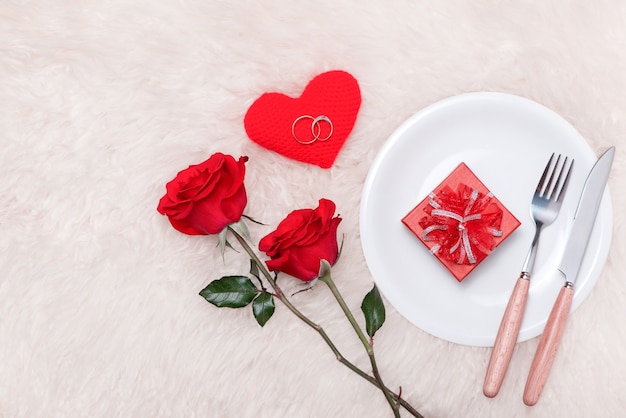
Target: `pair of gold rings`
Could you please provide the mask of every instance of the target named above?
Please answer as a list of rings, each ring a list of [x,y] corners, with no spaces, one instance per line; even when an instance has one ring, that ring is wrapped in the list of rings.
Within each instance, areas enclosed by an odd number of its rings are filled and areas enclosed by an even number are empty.
[[[315,117],[308,115],[303,115],[297,118],[296,118],[292,125],[292,136],[294,137],[295,141],[303,145],[307,145],[312,144],[317,141],[323,142],[328,140],[333,135],[334,127],[330,119],[326,116],[322,115]],[[298,137],[296,133],[296,127],[298,123],[305,119],[311,119],[311,139],[304,140]],[[330,131],[325,137],[321,137],[322,129],[321,123],[325,123],[329,125]]]

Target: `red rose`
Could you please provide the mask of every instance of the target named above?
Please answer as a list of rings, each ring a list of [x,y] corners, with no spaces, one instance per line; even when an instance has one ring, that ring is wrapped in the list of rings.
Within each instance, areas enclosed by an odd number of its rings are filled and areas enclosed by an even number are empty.
[[[240,157],[237,162],[232,156],[219,153],[215,153],[207,160],[197,165],[192,165],[178,173],[176,177],[166,185],[167,192],[160,200],[157,210],[161,214],[166,215],[174,228],[181,232],[191,235],[199,235],[218,234],[228,225],[240,220],[247,202],[247,197],[244,182],[246,157]]]
[[[280,271],[304,281],[310,281],[318,277],[320,262],[323,258],[333,266],[338,256],[337,229],[342,218],[338,217],[333,218],[335,203],[326,199],[320,199],[317,209],[303,209],[293,211],[280,223],[275,231],[262,238],[259,244],[259,249],[267,254],[272,260],[265,261],[270,271]]]

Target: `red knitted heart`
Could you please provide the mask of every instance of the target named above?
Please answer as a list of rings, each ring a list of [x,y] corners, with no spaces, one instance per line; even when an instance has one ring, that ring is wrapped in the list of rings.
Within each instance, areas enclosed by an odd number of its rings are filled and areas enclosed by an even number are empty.
[[[312,79],[298,98],[292,98],[281,93],[264,93],[252,104],[244,118],[245,129],[250,139],[265,148],[292,159],[326,168],[331,167],[354,125],[361,102],[359,85],[353,76],[343,71],[330,71],[319,75]],[[299,143],[294,137],[294,133],[301,142],[313,142],[309,144]],[[316,117],[320,122],[312,125]],[[325,115],[327,119],[317,118]],[[319,140],[314,140],[317,134]],[[323,140],[329,135],[328,140]]]

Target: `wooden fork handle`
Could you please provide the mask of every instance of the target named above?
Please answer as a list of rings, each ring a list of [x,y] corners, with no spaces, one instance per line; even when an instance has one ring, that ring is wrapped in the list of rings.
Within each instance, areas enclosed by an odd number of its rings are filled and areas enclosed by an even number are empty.
[[[544,387],[555,358],[556,354],[563,332],[566,321],[568,317],[574,292],[573,285],[568,282],[560,291],[553,307],[536,351],[527,380],[523,398],[525,404],[531,406],[536,404]]]
[[[523,273],[517,281],[510,297],[500,325],[491,355],[487,370],[483,388],[484,395],[491,398],[496,396],[500,389],[511,359],[514,348],[517,341],[527,299],[530,281]]]

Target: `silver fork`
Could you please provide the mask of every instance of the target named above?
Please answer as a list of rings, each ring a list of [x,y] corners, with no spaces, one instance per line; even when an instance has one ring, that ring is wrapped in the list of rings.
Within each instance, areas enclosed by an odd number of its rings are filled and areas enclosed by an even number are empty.
[[[542,229],[554,222],[559,213],[571,174],[574,159],[569,164],[566,156],[561,164],[561,155],[559,155],[553,165],[554,154],[552,154],[543,172],[533,196],[531,204],[531,215],[536,227],[531,246],[518,279],[509,300],[500,325],[488,366],[483,388],[483,393],[488,397],[495,397],[499,391],[508,367],[519,332],[527,299],[531,275],[537,251],[537,246]]]

